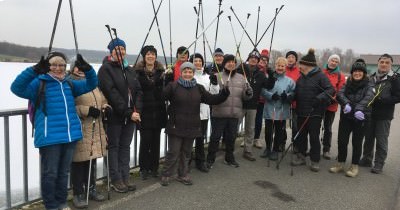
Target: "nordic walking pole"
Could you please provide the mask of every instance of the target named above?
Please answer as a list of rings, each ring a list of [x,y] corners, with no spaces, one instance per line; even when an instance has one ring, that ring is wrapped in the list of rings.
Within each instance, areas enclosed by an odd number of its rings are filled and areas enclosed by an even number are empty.
[[[255,43],[257,43],[258,34],[259,24],[259,20],[260,10],[260,6],[258,6],[258,12],[257,19],[256,32],[255,39]]]
[[[107,145],[106,146],[106,152],[107,158],[106,156],[107,173],[107,197],[109,201],[110,199],[110,186],[109,165],[109,147],[108,149],[109,144],[107,132],[108,132],[108,118],[106,114],[104,109],[102,110],[103,114],[103,123],[105,130],[105,136]]]
[[[146,42],[150,32],[155,21],[160,8],[163,1],[164,0],[161,0],[159,4],[156,13],[155,11],[155,15],[148,30],[147,34],[143,43],[141,47],[140,46],[140,50],[138,54],[139,56],[140,54],[141,49],[144,47],[144,46]],[[139,57],[138,55],[134,64],[135,67],[138,61]]]
[[[217,22],[216,31],[214,45],[214,52],[216,48],[218,34],[219,26],[219,16]],[[222,0],[219,0],[219,4],[218,13],[219,14],[221,10]]]
[[[170,64],[172,65],[173,60],[172,59],[172,33],[171,18],[171,0],[169,0],[169,32],[170,44],[169,42],[170,46]]]
[[[198,11],[200,11],[202,2],[202,0],[199,0],[198,4],[199,6],[198,5],[198,10],[195,8],[197,7],[193,7],[196,12],[196,13],[197,15],[196,30],[195,37],[197,37],[198,33],[199,23],[200,19],[199,15],[200,17],[200,12],[197,12]],[[195,43],[194,49],[194,53],[196,53],[197,44],[197,40]]]
[[[271,21],[268,26],[266,30],[264,32],[260,38],[257,42],[255,46],[258,46],[262,39],[265,35],[266,33],[269,29],[272,24],[276,18],[277,16],[280,12],[284,6],[285,5],[281,5],[281,6],[278,11],[275,15],[275,17]]]
[[[59,1],[58,5],[55,19],[52,32],[51,38],[48,50],[48,55],[51,52],[54,38],[57,25],[58,21],[58,19],[59,15],[62,2],[62,0],[59,0]]]
[[[272,55],[272,53],[271,49],[272,51],[272,46],[274,34],[277,16],[278,10],[278,8],[276,8],[275,19],[274,17],[273,26],[271,38],[270,45],[270,47],[269,51]]]
[[[93,150],[94,138],[95,126],[96,120],[93,116],[92,126],[92,130],[91,147],[90,154],[89,158],[90,158],[89,164],[88,181],[86,189],[87,190],[86,203],[88,206],[89,202],[88,204],[90,188],[91,175],[92,163]]]
[[[207,63],[206,56],[207,58],[206,54],[206,50],[205,37],[205,33],[203,33],[203,51],[204,55],[203,53],[204,59],[204,63]],[[201,5],[201,13],[203,26],[204,28],[204,15],[203,10],[204,12],[203,7],[203,5]],[[219,17],[218,15],[217,20],[218,22]]]
[[[74,37],[75,44],[76,54],[78,54],[79,53],[78,46],[76,31],[75,22],[73,10],[72,0],[69,0],[70,8],[70,10],[72,22]]]
[[[157,16],[155,7],[154,2],[154,0],[152,0],[152,4],[153,10],[155,17],[155,19],[157,27],[160,40],[162,48],[164,58],[165,62],[166,67],[168,65],[166,56],[163,42],[162,38],[159,24]]]
[[[253,41],[250,36],[241,22],[233,9],[232,5],[230,8],[233,13],[235,17],[238,21],[240,25],[244,31],[248,38],[252,44],[255,49],[256,47],[256,45]]]

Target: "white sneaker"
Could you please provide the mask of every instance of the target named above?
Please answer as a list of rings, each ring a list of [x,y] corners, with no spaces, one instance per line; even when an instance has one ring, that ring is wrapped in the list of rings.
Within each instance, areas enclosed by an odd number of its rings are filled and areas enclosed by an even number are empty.
[[[254,147],[261,149],[262,147],[262,145],[261,140],[257,139],[254,140],[254,145],[253,143]]]
[[[240,145],[240,147],[244,147],[245,142],[243,141],[245,140],[243,140]]]

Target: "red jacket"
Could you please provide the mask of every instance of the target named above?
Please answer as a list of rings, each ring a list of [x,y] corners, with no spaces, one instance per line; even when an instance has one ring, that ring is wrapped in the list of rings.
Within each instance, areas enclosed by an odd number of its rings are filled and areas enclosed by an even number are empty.
[[[328,70],[326,65],[325,64],[323,71],[323,72],[327,77],[331,83],[335,90],[336,94],[332,96],[336,99],[336,95],[339,91],[344,85],[346,81],[346,79],[343,73],[341,73],[338,67],[335,70],[331,71]],[[338,108],[338,103],[336,102],[334,103],[333,103],[327,107],[327,110],[332,112],[336,112]],[[338,81],[339,79],[340,76],[340,81]]]
[[[290,67],[286,66],[286,70],[285,75],[292,79],[295,82],[295,84],[300,76],[300,71],[298,67],[298,66],[295,65],[293,68],[288,68]],[[296,108],[296,101],[294,100],[293,99],[291,108],[294,109]]]
[[[173,71],[174,77],[174,81],[177,81],[179,78],[181,74],[180,69],[180,67],[183,62],[182,62],[178,60],[179,61],[176,61],[174,68],[174,73]]]

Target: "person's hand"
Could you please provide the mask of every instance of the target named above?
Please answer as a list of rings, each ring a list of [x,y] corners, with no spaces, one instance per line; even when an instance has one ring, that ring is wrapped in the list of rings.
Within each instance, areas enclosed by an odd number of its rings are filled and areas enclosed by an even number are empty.
[[[350,105],[351,104],[346,104],[343,110],[343,113],[346,114],[350,113],[352,109]]]
[[[280,97],[283,103],[284,102],[287,100],[288,96],[286,92],[284,90],[281,95],[280,96]]]
[[[212,74],[209,76],[210,82],[212,85],[218,85],[218,83],[217,76],[214,74]]]
[[[135,122],[140,122],[141,121],[140,116],[140,114],[136,112],[133,112],[131,116],[131,120]]]
[[[92,106],[89,107],[88,116],[90,116],[94,118],[98,118],[100,114],[100,110]]]
[[[112,112],[112,107],[110,105],[106,104],[105,104],[102,109],[104,120],[109,120],[111,118],[112,114],[113,110]]]
[[[280,99],[280,97],[276,91],[272,96],[271,95],[272,100],[276,101]]]
[[[47,59],[44,58],[44,56],[41,56],[41,58],[39,62],[33,66],[33,69],[36,74],[45,74],[49,72],[50,70],[50,65]]]
[[[358,120],[363,121],[361,120],[365,120],[365,116],[363,112],[361,111],[357,111],[354,113],[354,117]]]
[[[230,95],[230,91],[228,86],[224,85],[221,91],[221,93],[222,95],[227,97],[228,96]]]
[[[83,59],[82,55],[78,53],[77,56],[77,58],[75,62],[75,66],[81,71],[86,72],[92,69],[92,66]]]
[[[253,91],[251,87],[249,86],[247,86],[245,93],[248,97],[249,96],[253,95]]]
[[[312,102],[312,107],[315,108],[321,105],[321,100],[315,97]]]

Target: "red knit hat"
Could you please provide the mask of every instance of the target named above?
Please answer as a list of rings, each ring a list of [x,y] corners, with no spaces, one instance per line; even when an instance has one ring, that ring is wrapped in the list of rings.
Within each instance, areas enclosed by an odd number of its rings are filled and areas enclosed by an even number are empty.
[[[266,49],[264,49],[262,50],[260,55],[261,59],[265,59],[263,58],[267,59],[268,63],[269,61],[269,51]]]

